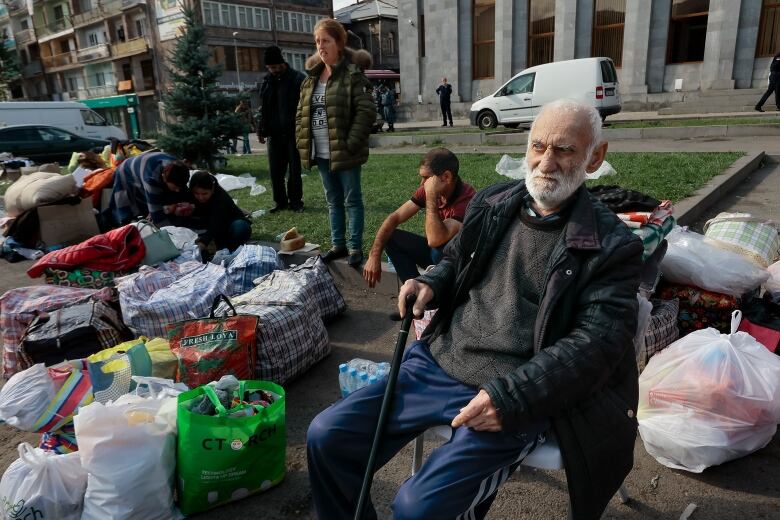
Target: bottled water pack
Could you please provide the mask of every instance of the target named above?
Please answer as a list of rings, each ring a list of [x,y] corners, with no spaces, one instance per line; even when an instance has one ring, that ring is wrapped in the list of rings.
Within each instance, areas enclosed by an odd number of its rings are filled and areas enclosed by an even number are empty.
[[[342,363],[339,367],[339,383],[341,390],[342,397],[345,397],[356,390],[375,383],[386,376],[389,372],[390,367],[389,363],[385,362],[378,363],[368,360],[357,358],[347,363]]]

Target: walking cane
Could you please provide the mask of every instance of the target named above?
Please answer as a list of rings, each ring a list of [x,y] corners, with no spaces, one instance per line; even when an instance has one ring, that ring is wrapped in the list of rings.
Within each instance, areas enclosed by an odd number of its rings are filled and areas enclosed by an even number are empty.
[[[387,384],[382,403],[379,417],[358,502],[355,514],[354,520],[362,520],[366,503],[372,485],[376,454],[379,448],[392,401],[401,362],[413,316],[412,306],[415,301],[415,295],[408,295],[406,301],[406,313],[402,321],[392,360]]]

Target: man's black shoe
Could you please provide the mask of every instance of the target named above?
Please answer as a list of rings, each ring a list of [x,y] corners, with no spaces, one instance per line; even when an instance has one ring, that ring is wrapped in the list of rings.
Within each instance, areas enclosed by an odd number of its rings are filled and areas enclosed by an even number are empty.
[[[759,112],[765,112],[762,107],[756,106],[755,105],[754,109]]]
[[[446,127],[447,125],[445,122],[442,126],[441,124],[442,127]]]
[[[288,206],[284,205],[279,205],[277,204],[269,210],[269,213],[275,213],[279,211],[287,209]]]
[[[304,208],[303,204],[299,205],[293,205],[291,206],[291,210],[296,213],[302,213],[304,212]]]
[[[346,247],[334,247],[326,252],[326,253],[321,256],[322,260],[326,263],[339,258],[345,258],[348,254]]]
[[[359,267],[363,260],[363,255],[362,251],[350,251],[347,260],[348,265],[352,267]]]

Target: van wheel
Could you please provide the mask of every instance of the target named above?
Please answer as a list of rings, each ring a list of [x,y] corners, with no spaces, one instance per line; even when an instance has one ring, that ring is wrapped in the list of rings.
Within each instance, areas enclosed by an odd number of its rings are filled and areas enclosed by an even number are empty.
[[[503,126],[510,129],[516,129],[519,127],[519,123],[507,123],[503,125]]]
[[[497,121],[496,117],[494,113],[488,110],[480,113],[477,119],[478,121],[478,125],[481,130],[492,129],[497,127]]]

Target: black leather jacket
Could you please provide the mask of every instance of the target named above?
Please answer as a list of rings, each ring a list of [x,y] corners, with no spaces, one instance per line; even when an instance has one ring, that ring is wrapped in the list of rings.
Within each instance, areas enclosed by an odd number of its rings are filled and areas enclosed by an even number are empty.
[[[295,118],[300,95],[301,85],[305,78],[304,74],[288,66],[287,70],[277,79],[270,73],[266,75],[260,88],[261,108],[256,127],[256,132],[259,137],[278,136],[295,137]],[[276,89],[276,104],[271,103],[272,89]],[[282,124],[275,127],[272,122],[278,118]]]
[[[547,269],[545,286],[534,328],[534,357],[510,373],[482,385],[499,412],[504,430],[512,431],[522,424],[544,417],[549,418],[556,434],[565,464],[573,516],[577,519],[598,518],[631,469],[637,429],[638,375],[632,340],[636,329],[637,294],[643,244],[612,212],[591,196],[583,186],[574,196],[573,206],[560,242],[554,248]],[[470,203],[461,231],[446,246],[443,259],[433,270],[417,279],[432,287],[436,297],[430,308],[439,307],[423,338],[430,342],[449,327],[453,310],[467,298],[469,290],[483,275],[496,247],[520,208],[527,190],[521,181],[492,186],[478,193]],[[512,300],[496,304],[513,305]]]

